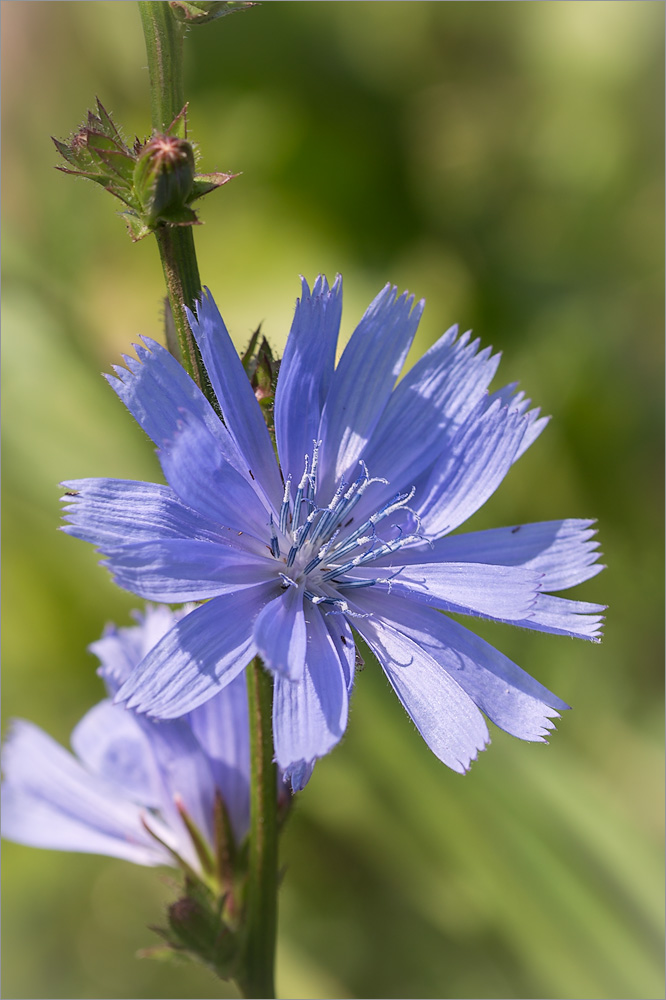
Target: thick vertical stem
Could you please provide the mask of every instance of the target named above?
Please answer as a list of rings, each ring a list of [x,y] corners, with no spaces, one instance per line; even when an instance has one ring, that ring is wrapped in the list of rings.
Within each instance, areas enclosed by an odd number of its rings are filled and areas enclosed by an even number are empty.
[[[180,24],[176,22],[167,2],[163,0],[139,0],[139,8],[146,46],[150,79],[152,129],[157,132],[164,132],[185,105],[183,77],[183,31]]]
[[[257,657],[247,668],[251,759],[251,820],[243,944],[238,967],[237,983],[246,998],[274,998],[274,969],[277,922],[278,855],[277,802],[277,775],[273,757],[272,712],[273,686],[271,677]],[[152,124],[155,131],[164,132],[185,105],[182,70],[182,29],[175,21],[167,2],[138,0],[146,43],[150,77]],[[191,227],[164,226],[155,230],[170,302],[182,352],[184,366],[205,392],[211,392],[183,306],[193,307],[201,289]]]
[[[272,716],[273,680],[256,657],[247,669],[248,697],[250,722],[251,758],[251,821],[249,852],[249,872],[246,903],[245,943],[238,984],[246,998],[271,998],[275,997],[274,978],[274,964],[277,923],[277,892],[278,886],[277,775],[273,757]]]
[[[207,381],[203,376],[203,365],[187,319],[184,306],[193,309],[197,299],[201,292],[201,285],[191,227],[176,227],[164,225],[155,231],[170,305],[182,355],[181,360],[188,373],[205,393],[207,388]]]

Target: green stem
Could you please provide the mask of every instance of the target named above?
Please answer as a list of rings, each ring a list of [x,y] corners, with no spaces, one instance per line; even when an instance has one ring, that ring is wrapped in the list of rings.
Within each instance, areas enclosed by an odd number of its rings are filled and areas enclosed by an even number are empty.
[[[265,670],[258,657],[247,668],[248,699],[250,719],[251,763],[251,822],[249,852],[249,871],[246,902],[245,947],[237,978],[239,987],[246,998],[271,998],[275,997],[274,978],[274,964],[277,923],[278,856],[277,803],[277,775],[273,757],[272,715],[273,683],[271,675]]]
[[[164,132],[185,106],[183,78],[183,29],[175,19],[167,2],[163,0],[138,0],[147,53],[150,85],[152,129],[156,132]],[[194,308],[202,289],[191,226],[163,226],[155,231],[172,314],[185,368],[204,392],[207,388],[202,362],[188,322],[184,307]]]
[[[207,393],[208,383],[204,375],[203,363],[191,330],[184,307],[194,309],[197,300],[201,293],[201,285],[192,231],[191,227],[178,227],[163,225],[155,231],[169,302],[182,355],[181,360],[186,370],[204,392]]]
[[[139,0],[139,8],[147,51],[150,82],[152,129],[157,132],[164,132],[185,106],[183,76],[183,32],[180,24],[175,20],[168,3],[163,0]]]
[[[277,773],[273,758],[272,712],[273,686],[271,677],[257,658],[247,667],[251,754],[251,820],[243,950],[239,962],[238,985],[246,998],[271,998],[275,997],[274,980],[278,875]],[[176,22],[166,1],[138,0],[146,44],[150,79],[152,124],[155,131],[164,132],[184,107],[182,29]],[[156,233],[171,308],[185,367],[216,406],[183,306],[193,307],[201,291],[201,287],[191,227],[161,226]]]

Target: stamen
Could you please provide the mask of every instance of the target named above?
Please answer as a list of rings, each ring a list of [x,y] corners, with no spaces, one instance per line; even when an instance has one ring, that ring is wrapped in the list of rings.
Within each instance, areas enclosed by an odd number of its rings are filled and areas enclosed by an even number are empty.
[[[291,512],[290,508],[291,498],[291,475],[289,475],[285,483],[284,493],[280,513],[280,530],[283,535],[287,534],[288,524],[288,520]]]
[[[366,618],[370,617],[370,614],[352,611],[346,601],[335,602],[337,606],[332,610],[326,613],[326,615],[340,614],[344,614],[348,617],[359,618]]]
[[[339,535],[340,530],[339,527],[322,547],[319,550],[316,557],[315,556],[305,568],[303,572],[307,574],[319,565],[326,557],[328,552]],[[312,545],[314,541],[314,537],[311,541]]]
[[[273,555],[276,559],[280,557],[280,551],[279,540],[276,533],[273,517],[271,513],[270,517],[271,537],[271,551]]]
[[[310,494],[306,491],[310,484],[309,471],[309,456],[305,454],[305,463],[304,472],[298,487],[294,501],[292,529],[295,533],[300,524],[301,506],[304,496],[304,490],[306,500]]]
[[[307,590],[304,591],[304,596],[310,600],[313,604],[317,605],[325,603],[330,603],[332,599],[321,596],[318,596]]]
[[[345,491],[347,485],[343,479],[328,507],[322,508],[323,513],[311,540],[312,544],[318,541],[332,529],[336,522],[335,511],[340,499]]]
[[[357,566],[373,561],[383,556],[398,550],[415,541],[424,541],[422,534],[413,533],[415,534],[402,535],[397,539],[383,543],[376,548],[372,549],[358,557],[355,562]]]
[[[380,581],[376,579],[373,579],[365,581],[363,580],[357,581],[335,580],[336,585],[340,588],[351,589],[358,589],[366,587],[373,586]]]
[[[296,587],[299,585],[295,581],[285,574],[280,571],[279,575],[283,583],[283,588],[286,589],[289,587]]]
[[[294,542],[289,552],[287,560],[287,566],[291,568],[297,554],[302,547],[308,535],[312,525],[312,515],[310,515],[304,524],[297,528],[293,534]]]
[[[313,439],[313,448],[312,461],[310,473],[311,495],[315,497],[317,486],[317,478],[319,454],[319,449],[323,441],[319,440]]]

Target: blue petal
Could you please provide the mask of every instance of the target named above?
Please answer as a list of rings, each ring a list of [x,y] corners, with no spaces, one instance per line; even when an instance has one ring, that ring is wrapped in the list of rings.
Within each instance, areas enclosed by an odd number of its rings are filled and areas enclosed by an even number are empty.
[[[450,531],[466,520],[483,505],[501,483],[514,461],[524,437],[532,422],[532,417],[502,406],[498,400],[489,409],[480,407],[476,415],[465,424],[447,451],[440,455],[431,472],[417,482],[414,506],[422,521],[424,533],[433,538]]]
[[[487,402],[489,408],[497,399],[503,406],[507,406],[511,411],[526,414],[528,420],[524,435],[516,451],[513,461],[517,461],[540,435],[550,421],[550,417],[539,417],[539,408],[528,411],[530,400],[526,398],[524,393],[515,391],[517,382],[506,386],[489,395]]]
[[[323,615],[323,620],[336,650],[343,671],[348,693],[352,690],[355,678],[356,660],[356,649],[352,631],[343,615]]]
[[[138,716],[123,707],[104,701],[88,712],[73,731],[71,740],[73,749],[89,770],[118,788],[119,792],[138,804],[157,810],[173,831],[180,831],[178,852],[185,857],[192,853],[190,839],[177,807],[179,801],[208,841],[212,842],[214,832],[212,828],[215,786],[210,765],[187,722],[182,719],[156,722],[144,716]]]
[[[246,471],[245,465],[227,430],[201,392],[179,363],[160,344],[144,336],[143,341],[150,349],[134,345],[140,361],[128,356],[124,358],[127,368],[115,367],[116,377],[106,376],[108,382],[127,407],[143,429],[157,446],[172,435],[182,411],[188,412],[214,435],[223,449],[226,459],[242,473]]]
[[[346,669],[341,663],[338,650],[319,610],[313,606],[308,612],[308,646],[305,668],[301,680],[296,682],[279,675],[275,678],[273,717],[276,760],[283,771],[289,772],[302,761],[307,764],[329,752],[342,736],[347,725],[348,699]]]
[[[88,772],[66,751],[36,726],[19,719],[15,724],[4,749],[3,764],[5,778],[2,788],[2,836],[29,846],[109,855],[145,865],[173,864],[172,856],[145,830],[141,820],[145,810],[120,795],[115,786]]]
[[[136,668],[117,693],[117,700],[127,702],[128,707],[162,718],[175,718],[188,712],[212,697],[236,677],[257,652],[252,634],[255,617],[267,600],[273,596],[277,588],[272,585],[262,585],[215,598],[188,614],[171,629]]]
[[[188,719],[156,720],[134,713],[121,706],[103,702],[85,716],[72,733],[72,746],[90,770],[119,785],[128,796],[145,805],[158,810],[173,831],[180,831],[180,854],[185,856],[193,849],[179,810],[182,805],[209,843],[214,839],[213,821],[216,784],[211,763],[193,731]],[[129,673],[178,620],[177,615],[164,608],[148,608],[139,625],[110,634],[94,645],[93,651],[103,658],[102,674],[107,680],[112,674],[111,687],[118,689],[114,673],[125,672],[126,663],[132,664]],[[247,719],[240,718],[237,725],[244,724],[247,737]]]
[[[302,299],[297,302],[296,311],[281,364],[275,396],[275,429],[279,455],[284,478],[290,475],[297,483],[303,475],[305,454],[310,455],[318,435],[322,407],[333,375],[342,304],[342,283],[339,275],[330,291],[325,278],[319,277],[311,294],[307,284],[303,279]]]
[[[318,437],[322,442],[320,457],[320,495],[328,500],[343,477],[355,476],[357,462],[380,419],[405,361],[423,310],[423,302],[412,308],[414,299],[404,293],[397,299],[395,287],[387,285],[371,304],[350,339],[335,370],[324,405]]]
[[[559,590],[576,585],[594,576],[605,567],[595,562],[599,556],[593,520],[569,519],[563,520],[519,525],[442,537],[430,544],[402,548],[399,553],[378,559],[376,565],[387,565],[467,560],[471,562],[521,566],[542,574],[541,589],[545,591]]]
[[[152,755],[150,742],[142,730],[137,718],[130,712],[105,700],[96,705],[80,720],[71,735],[71,744],[76,754],[90,771],[117,787],[118,793],[140,805],[156,809],[161,808],[163,801],[163,789],[160,775]]]
[[[189,848],[189,835],[178,811],[182,807],[210,845],[214,842],[214,817],[215,783],[211,766],[186,719],[156,720],[143,716],[136,717],[149,741],[151,751],[162,781],[163,792],[160,812],[168,822],[171,829],[180,831],[179,841]],[[118,711],[128,711],[120,707]]]
[[[214,774],[216,784],[222,795],[237,841],[241,841],[249,827],[250,748],[249,743],[249,727],[245,671],[212,698],[190,713],[188,719],[192,729],[208,758]]]
[[[367,613],[380,615],[425,650],[466,692],[480,709],[498,726],[516,737],[530,741],[543,742],[554,724],[550,721],[569,706],[492,646],[456,622],[433,610],[396,597],[366,592],[358,595],[357,604]]]
[[[270,517],[253,488],[226,460],[213,435],[200,423],[186,413],[182,413],[178,427],[169,440],[163,442],[158,454],[165,475],[170,485],[184,502],[203,515],[237,531],[248,531],[260,538],[267,537]]]
[[[240,359],[214,301],[209,293],[201,296],[197,305],[197,316],[187,310],[193,333],[199,347],[206,370],[219,404],[226,427],[256,480],[263,488],[274,507],[278,506],[282,497],[282,487],[277,463],[262,411],[256,399]]]
[[[165,606],[147,607],[145,613],[134,612],[138,625],[120,629],[114,625],[107,625],[101,638],[88,646],[89,651],[99,659],[101,665],[97,672],[104,680],[110,694],[114,695],[136,666],[168,631],[179,617],[193,609],[191,604],[175,613]]]
[[[355,617],[352,624],[365,640],[379,661],[400,700],[427,744],[436,756],[456,772],[464,773],[489,741],[488,731],[482,716],[471,698],[431,655],[410,638],[375,617]],[[362,611],[365,605],[358,603]]]
[[[542,576],[530,568],[465,562],[443,562],[403,566],[389,578],[388,588],[398,594],[461,613],[503,620],[520,620],[527,617],[535,603]],[[353,575],[361,577],[378,577],[377,571],[373,567]],[[401,552],[397,552],[396,559],[400,560]]]
[[[243,548],[236,532],[186,506],[169,487],[156,484],[112,479],[83,479],[61,483],[68,492],[63,496],[65,520],[71,523],[63,527],[63,531],[99,547],[162,538],[189,538],[231,541]]]
[[[276,673],[296,681],[302,677],[305,663],[307,635],[305,618],[303,608],[303,588],[290,585],[283,593],[265,606],[258,616],[254,626],[254,640],[259,654],[267,667]]]
[[[363,455],[364,460],[372,475],[384,475],[390,469],[390,484],[383,492],[392,495],[411,486],[421,473],[432,466],[434,458],[444,450],[446,442],[450,441],[483,397],[499,363],[499,355],[490,356],[490,348],[478,352],[479,340],[469,343],[469,332],[456,339],[457,327],[453,327],[444,334],[401,380],[394,390],[378,425]]]
[[[509,623],[533,630],[585,639],[598,642],[601,640],[601,626],[603,622],[602,613],[606,606],[584,602],[569,600],[546,594],[539,594],[527,618]]]
[[[184,539],[163,539],[165,540],[112,547],[104,550],[104,563],[111,572],[117,585],[146,599],[170,603],[206,599],[256,585],[275,577],[275,560],[252,555],[224,544]]]

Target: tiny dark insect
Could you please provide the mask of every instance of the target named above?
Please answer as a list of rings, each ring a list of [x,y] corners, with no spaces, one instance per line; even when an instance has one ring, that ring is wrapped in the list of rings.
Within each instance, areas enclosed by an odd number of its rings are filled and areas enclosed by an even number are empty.
[[[519,525],[510,530],[512,534],[513,534],[517,533],[520,529],[521,526]]]
[[[345,646],[347,645],[347,641],[345,636],[341,634],[340,638],[343,645]]]
[[[74,497],[79,495],[79,491],[66,491],[64,495],[70,497]]]
[[[249,469],[248,472],[253,481],[255,480],[255,477],[251,469]]]
[[[350,525],[353,521],[354,519],[352,516],[344,525],[344,527],[346,527]]]

